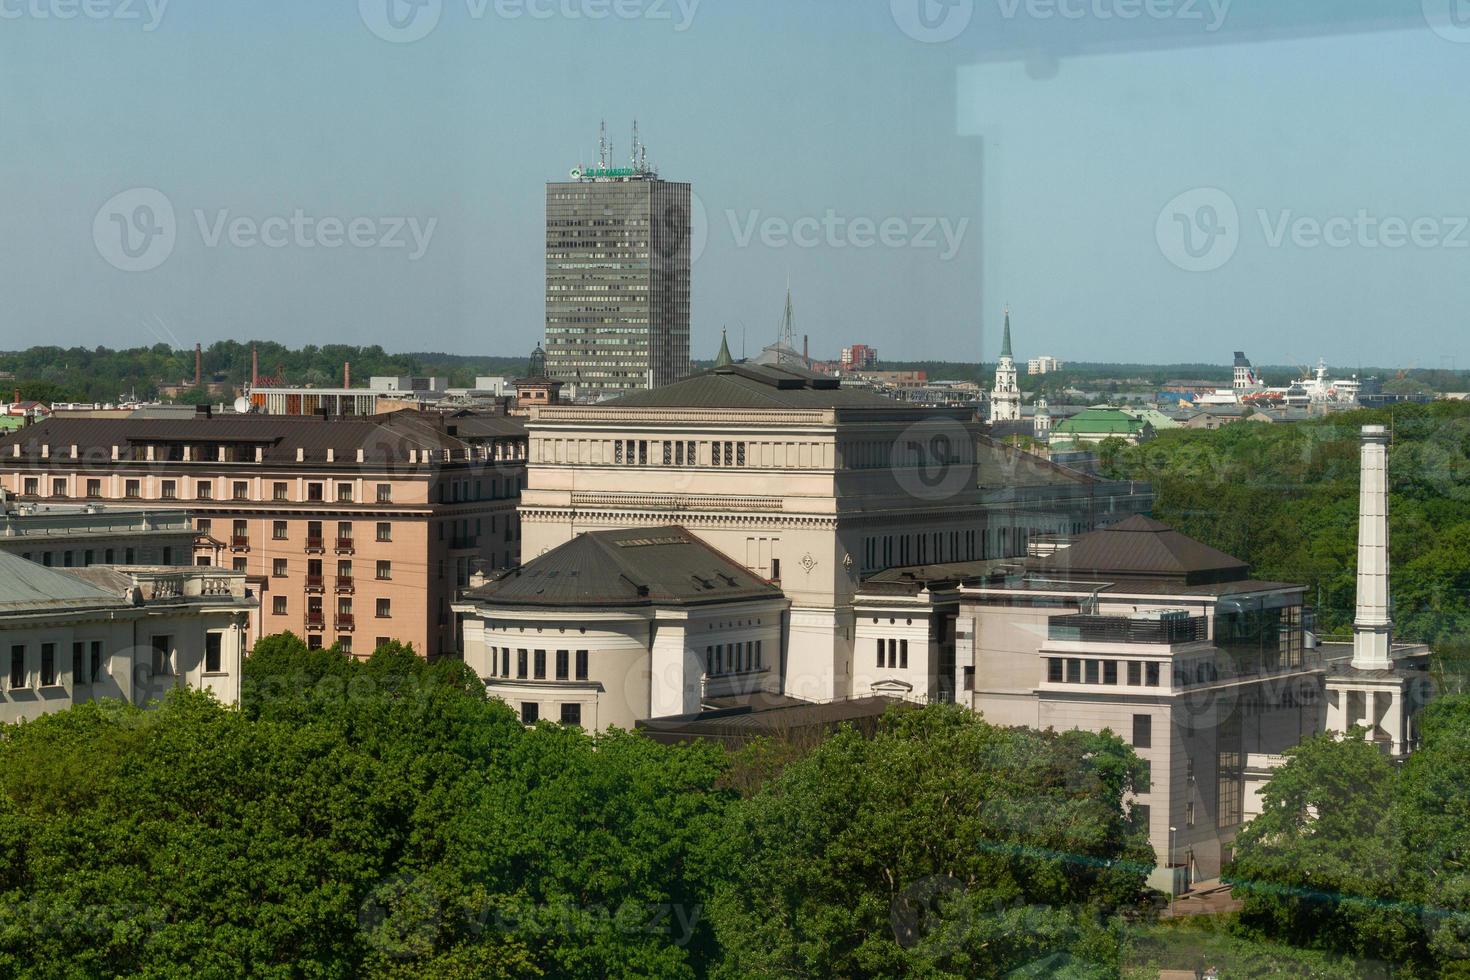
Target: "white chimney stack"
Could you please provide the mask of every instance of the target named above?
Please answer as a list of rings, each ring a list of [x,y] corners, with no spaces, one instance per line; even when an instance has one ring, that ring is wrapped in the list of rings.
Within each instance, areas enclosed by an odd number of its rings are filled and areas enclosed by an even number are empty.
[[[1390,613],[1388,495],[1388,433],[1384,426],[1366,426],[1362,429],[1359,526],[1357,573],[1357,602],[1354,629],[1354,654],[1352,666],[1360,671],[1392,668],[1392,622]]]

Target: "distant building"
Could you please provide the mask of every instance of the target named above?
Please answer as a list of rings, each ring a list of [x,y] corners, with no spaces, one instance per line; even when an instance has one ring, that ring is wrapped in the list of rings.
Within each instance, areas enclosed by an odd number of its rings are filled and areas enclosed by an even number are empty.
[[[183,685],[211,691],[224,703],[238,703],[242,660],[247,646],[249,621],[259,602],[247,587],[245,575],[211,568],[98,566],[67,570],[46,568],[9,553],[0,554],[0,724],[29,720],[87,701],[109,698],[144,705]]]
[[[1237,396],[1260,390],[1263,386],[1260,380],[1256,374],[1250,361],[1243,352],[1237,351],[1235,355],[1233,370],[1233,390]]]
[[[546,233],[545,329],[547,373],[592,397],[666,385],[687,374],[690,361],[691,185],[664,181],[649,164],[635,128],[630,166],[614,166],[604,128],[598,164],[574,167],[568,181],[548,183],[546,190]]]
[[[1021,419],[1021,395],[1012,350],[1010,312],[1007,308],[1005,314],[1003,343],[995,375],[995,382],[991,393],[989,421],[993,422],[1015,422]]]
[[[368,417],[408,408],[424,408],[443,400],[448,392],[448,379],[436,378],[388,377],[372,377],[367,388],[260,387],[251,389],[248,395],[251,411],[269,415],[307,416],[322,415],[345,417]]]
[[[1047,355],[1028,360],[1028,376],[1038,376],[1061,371],[1064,363],[1054,357]]]
[[[846,371],[864,371],[876,367],[878,362],[878,353],[876,349],[864,344],[855,344],[842,349],[840,357],[840,368]]]
[[[1119,438],[1130,444],[1136,445],[1153,437],[1154,429],[1150,423],[1133,413],[1110,407],[1097,407],[1084,410],[1053,426],[1051,432],[1051,443],[1054,448],[1064,444],[1077,445],[1095,445],[1109,438]]]
[[[560,399],[560,393],[564,382],[548,376],[545,351],[538,345],[530,357],[526,376],[515,379],[512,383],[516,396],[516,408],[519,413],[525,413],[533,406],[543,406],[557,403]]]

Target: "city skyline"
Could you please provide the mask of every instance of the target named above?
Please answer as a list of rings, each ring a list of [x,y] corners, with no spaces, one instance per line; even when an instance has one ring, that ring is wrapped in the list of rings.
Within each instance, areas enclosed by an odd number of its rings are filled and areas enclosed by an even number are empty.
[[[1470,204],[1454,178],[1464,139],[1452,128],[1454,78],[1466,72],[1466,48],[1415,4],[1305,4],[1277,31],[1260,30],[1256,4],[1195,5],[1219,25],[1048,17],[1038,4],[975,4],[954,38],[926,37],[890,2],[857,7],[644,3],[638,17],[546,17],[449,2],[431,31],[409,44],[384,39],[367,2],[338,10],[299,10],[277,3],[251,13],[163,4],[136,8],[142,20],[39,17],[29,4],[0,41],[12,84],[0,98],[20,143],[5,172],[26,191],[0,244],[10,302],[1,348],[38,336],[63,344],[125,346],[257,336],[476,353],[524,351],[543,338],[542,186],[593,155],[597,121],[610,121],[620,156],[635,116],[664,171],[696,187],[691,355],[713,357],[722,326],[756,346],[775,336],[788,275],[815,350],[868,342],[900,360],[994,358],[1004,304],[1016,309],[1017,349],[1083,361],[1186,362],[1243,345],[1262,362],[1437,366],[1467,362],[1456,312],[1470,296],[1458,272]],[[164,211],[174,213],[166,258],[146,271],[115,246],[118,234],[162,231],[138,217]],[[705,69],[753,50],[758,69],[732,88]],[[1234,233],[1195,220],[1234,213]],[[657,80],[631,66],[661,63]]]

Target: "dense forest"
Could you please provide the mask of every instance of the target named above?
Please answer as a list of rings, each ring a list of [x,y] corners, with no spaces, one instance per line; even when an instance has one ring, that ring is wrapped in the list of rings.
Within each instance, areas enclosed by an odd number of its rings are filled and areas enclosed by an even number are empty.
[[[1134,448],[1116,440],[1099,448],[1104,468],[1111,475],[1153,482],[1157,496],[1154,515],[1189,535],[1250,562],[1257,577],[1309,585],[1309,602],[1316,606],[1320,631],[1343,635],[1350,627],[1354,612],[1360,428],[1378,423],[1391,428],[1393,440],[1390,451],[1392,579],[1395,618],[1399,636],[1448,648],[1462,646],[1470,635],[1470,404],[1446,401],[1425,405],[1403,404],[1388,409],[1334,414],[1317,421],[1291,425],[1241,422],[1215,431],[1173,430]]]

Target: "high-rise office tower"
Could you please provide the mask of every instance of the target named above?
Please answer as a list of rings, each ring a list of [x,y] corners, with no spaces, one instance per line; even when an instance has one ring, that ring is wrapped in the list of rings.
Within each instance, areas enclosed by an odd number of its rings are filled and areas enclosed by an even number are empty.
[[[567,181],[548,183],[546,217],[546,362],[548,375],[577,386],[578,394],[607,395],[668,384],[688,373],[690,360],[691,185],[664,181],[650,165],[634,124],[632,152],[627,166],[616,166],[604,126],[597,164],[574,167]]]

